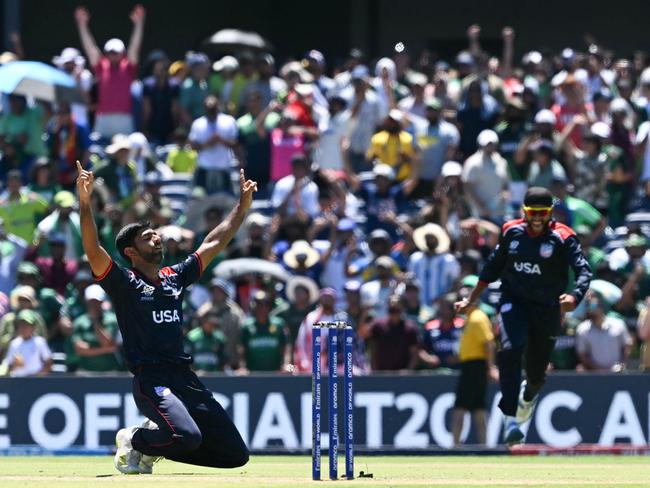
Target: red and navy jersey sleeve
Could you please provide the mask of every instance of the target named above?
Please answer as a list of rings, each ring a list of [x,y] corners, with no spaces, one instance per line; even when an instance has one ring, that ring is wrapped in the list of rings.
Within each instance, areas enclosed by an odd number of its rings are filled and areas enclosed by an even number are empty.
[[[200,257],[197,253],[193,253],[182,262],[171,266],[171,270],[172,268],[178,276],[179,284],[184,287],[188,286],[199,280],[203,271],[203,264]],[[165,268],[162,268],[161,273],[165,274]]]
[[[130,280],[126,271],[111,259],[109,266],[105,272],[101,276],[93,275],[98,283],[112,299],[120,291],[122,286]]]
[[[479,279],[482,282],[487,283],[491,283],[499,279],[508,259],[509,233],[515,227],[523,224],[523,219],[517,219],[519,220],[509,221],[503,225],[498,244],[489,256],[487,261],[480,274]]]
[[[576,299],[576,303],[579,303],[584,297],[589,287],[592,276],[592,271],[577,238],[574,234],[564,241],[566,255],[575,275],[575,287],[572,294]]]

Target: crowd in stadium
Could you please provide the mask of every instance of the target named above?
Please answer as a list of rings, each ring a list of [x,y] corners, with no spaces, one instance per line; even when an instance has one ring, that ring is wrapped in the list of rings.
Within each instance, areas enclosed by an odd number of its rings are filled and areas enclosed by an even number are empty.
[[[187,258],[236,202],[240,166],[258,186],[253,209],[233,243],[187,295],[184,317],[187,347],[199,371],[304,373],[311,370],[311,326],[318,321],[345,320],[357,330],[355,366],[360,374],[388,370],[447,371],[458,367],[463,318],[455,315],[453,304],[473,287],[482,264],[497,243],[501,224],[518,216],[528,186],[548,187],[556,198],[553,217],[575,229],[594,274],[593,293],[599,300],[588,300],[567,317],[553,356],[553,368],[578,371],[650,369],[650,102],[650,60],[641,53],[626,57],[595,44],[553,52],[530,51],[515,60],[515,30],[503,28],[503,51],[496,58],[482,50],[479,25],[467,30],[468,46],[453,59],[437,59],[431,51],[413,52],[403,42],[377,60],[353,48],[344,63],[334,65],[318,51],[277,54],[244,49],[213,59],[201,51],[173,61],[163,51],[139,52],[145,29],[145,10],[137,6],[130,15],[134,30],[127,44],[115,38],[100,46],[92,35],[90,12],[80,7],[74,13],[80,45],[62,49],[51,63],[75,78],[86,104],[46,103],[25,96],[2,94],[0,118],[0,374],[20,376],[58,372],[104,372],[124,370],[120,335],[110,301],[91,273],[82,249],[75,186],[77,159],[95,174],[94,207],[101,243],[120,265],[130,264],[115,248],[115,235],[125,223],[149,220],[163,236],[166,266]],[[498,328],[498,282],[485,292],[481,307]],[[14,50],[0,55],[1,65],[29,57],[14,34]]]

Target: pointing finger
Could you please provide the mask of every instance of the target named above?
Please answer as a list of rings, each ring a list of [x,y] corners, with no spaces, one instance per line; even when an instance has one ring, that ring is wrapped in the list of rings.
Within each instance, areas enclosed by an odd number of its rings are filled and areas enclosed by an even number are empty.
[[[79,160],[77,160],[76,163],[77,168],[79,173],[80,174],[84,171],[82,166]]]

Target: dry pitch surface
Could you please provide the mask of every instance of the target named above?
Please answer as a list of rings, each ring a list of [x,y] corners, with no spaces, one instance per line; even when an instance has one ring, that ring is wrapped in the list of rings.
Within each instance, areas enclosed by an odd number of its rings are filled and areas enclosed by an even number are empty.
[[[356,475],[361,471],[374,474],[373,478],[358,478],[353,481],[311,481],[311,458],[304,456],[254,456],[246,467],[233,470],[220,470],[189,466],[165,460],[156,465],[154,475],[124,476],[114,471],[110,457],[4,457],[0,458],[0,488],[43,487],[47,488],[128,487],[182,488],[247,487],[281,487],[294,488],[306,486],[423,487],[493,487],[650,487],[650,457],[597,456],[581,457],[440,457],[426,456],[356,457]],[[327,476],[327,459],[323,458],[323,475]]]

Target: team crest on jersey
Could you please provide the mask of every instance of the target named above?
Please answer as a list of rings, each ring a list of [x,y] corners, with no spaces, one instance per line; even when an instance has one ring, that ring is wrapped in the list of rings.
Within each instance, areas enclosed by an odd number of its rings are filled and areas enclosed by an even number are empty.
[[[514,240],[510,242],[509,247],[509,254],[515,254],[517,253],[517,249],[519,245],[519,241],[518,240]]]
[[[554,245],[551,243],[544,243],[540,245],[540,256],[544,258],[549,258],[553,253]]]

